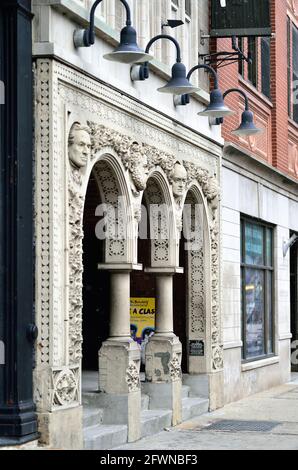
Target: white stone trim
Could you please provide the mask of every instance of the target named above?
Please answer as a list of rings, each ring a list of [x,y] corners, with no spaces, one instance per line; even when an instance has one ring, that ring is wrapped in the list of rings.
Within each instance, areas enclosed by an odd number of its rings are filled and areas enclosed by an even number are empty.
[[[241,371],[244,372],[272,365],[276,364],[280,362],[280,360],[279,356],[275,356],[275,357],[268,358],[257,361],[252,362],[244,364],[241,365]]]
[[[223,348],[224,350],[228,350],[233,349],[242,348],[243,344],[243,342],[241,341],[236,341],[234,342],[230,342],[224,343]]]

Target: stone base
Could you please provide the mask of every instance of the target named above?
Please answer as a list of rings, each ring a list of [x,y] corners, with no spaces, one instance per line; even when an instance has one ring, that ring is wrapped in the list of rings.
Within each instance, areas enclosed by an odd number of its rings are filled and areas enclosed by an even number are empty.
[[[79,449],[77,450],[83,449],[83,439],[82,422],[83,420],[82,407],[80,406],[75,408],[60,410],[50,413],[38,413],[38,428],[41,435],[39,443],[45,445],[53,449],[61,449],[66,450]]]
[[[169,383],[150,383],[146,382],[142,384],[142,388],[144,393],[150,397],[149,402],[149,409],[163,409],[172,411],[172,420],[171,424],[174,426],[182,422],[182,384],[181,380],[177,380]]]
[[[99,391],[110,394],[125,394],[134,391],[140,390],[140,378],[139,374],[140,368],[140,348],[136,342],[127,340],[122,341],[109,339],[103,343],[99,353]]]
[[[146,360],[146,381],[155,383],[162,382],[171,382],[174,380],[181,379],[181,368],[182,346],[177,336],[168,337],[164,336],[160,336],[156,334],[150,338],[146,346],[145,354]]]
[[[113,394],[109,394],[98,392],[93,394],[92,399],[92,407],[103,410],[102,417],[102,425],[127,425],[128,429],[128,442],[133,442],[141,438],[141,423],[140,419],[141,409],[141,391],[139,390],[123,395]]]
[[[147,345],[145,354],[146,358],[146,380],[149,385],[145,385],[147,392],[150,397],[150,403],[153,408],[163,408],[172,410],[172,426],[181,423],[182,419],[182,379],[181,366],[182,346],[177,336],[169,337],[154,335],[149,341]]]
[[[105,394],[104,399],[107,408],[109,412],[104,414],[108,416],[108,424],[127,424],[128,428],[128,441],[133,442],[141,438],[141,425],[140,421],[141,411],[140,367],[140,348],[136,342],[127,340],[116,340],[110,339],[103,343],[99,353],[99,390]]]
[[[209,380],[209,407],[210,411],[214,411],[215,410],[223,407],[224,405],[224,375],[223,370],[217,372],[208,374]]]

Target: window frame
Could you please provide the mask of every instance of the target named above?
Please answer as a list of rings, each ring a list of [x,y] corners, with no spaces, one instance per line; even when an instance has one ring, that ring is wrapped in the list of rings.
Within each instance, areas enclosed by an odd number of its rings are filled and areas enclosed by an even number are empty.
[[[276,356],[276,351],[275,336],[276,332],[275,299],[275,259],[274,254],[275,250],[274,229],[274,225],[245,215],[241,215],[240,220],[241,234],[240,265],[241,295],[241,324],[242,346],[242,363],[244,364],[258,361]],[[247,357],[246,332],[246,298],[244,289],[247,269],[251,269],[260,271],[264,273],[264,282],[263,286],[264,306],[263,316],[264,320],[264,332],[263,337],[265,353],[254,357]],[[262,227],[263,231],[263,235],[264,265],[246,263],[245,256],[246,241],[245,236],[245,230],[246,224],[252,224]],[[267,264],[267,251],[266,246],[268,229],[270,230],[271,236],[271,256],[272,260],[271,265]],[[271,273],[272,282],[271,289],[271,319],[272,323],[270,334],[269,327],[270,321],[268,283],[268,273]],[[268,340],[271,339],[272,348],[272,352],[268,352]]]
[[[292,18],[288,14],[287,19],[287,47],[288,61],[287,68],[288,74],[287,72],[288,80],[288,116],[290,120],[298,126],[298,115],[296,116],[297,110],[294,109],[295,104],[293,100],[294,90],[294,33],[294,29],[296,29],[298,35],[298,26],[296,22],[294,22]],[[296,72],[298,78],[298,69]]]

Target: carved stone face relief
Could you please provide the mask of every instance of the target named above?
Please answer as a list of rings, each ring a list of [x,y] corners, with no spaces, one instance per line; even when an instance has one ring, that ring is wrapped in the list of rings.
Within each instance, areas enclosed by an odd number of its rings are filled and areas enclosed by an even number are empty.
[[[142,191],[145,190],[148,178],[149,170],[148,165],[147,156],[141,152],[138,152],[139,144],[133,144],[131,148],[131,154],[135,156],[131,161],[130,170],[132,179],[135,186],[138,191]]]
[[[83,126],[78,123],[74,123],[70,130],[69,134],[68,143],[68,152],[69,160],[71,164],[74,168],[79,169],[86,166],[91,153],[91,140],[89,130],[86,126]]]
[[[172,189],[174,197],[179,198],[181,198],[185,192],[187,180],[187,172],[185,168],[180,164],[176,163],[173,170],[172,174],[170,176],[171,181],[172,185]]]

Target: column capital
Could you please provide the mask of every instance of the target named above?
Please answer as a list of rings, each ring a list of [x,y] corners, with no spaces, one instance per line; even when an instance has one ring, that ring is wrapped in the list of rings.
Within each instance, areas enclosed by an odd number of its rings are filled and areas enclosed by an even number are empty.
[[[184,268],[182,267],[171,266],[168,266],[164,267],[154,267],[144,268],[144,272],[149,273],[160,275],[166,275],[183,274],[184,272]]]
[[[125,272],[138,271],[142,271],[143,267],[143,265],[141,264],[127,263],[99,263],[97,267],[99,271],[100,270],[103,270],[113,272]]]

